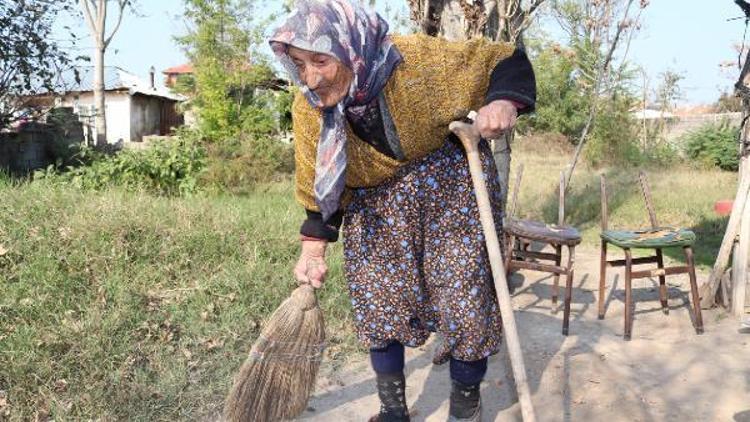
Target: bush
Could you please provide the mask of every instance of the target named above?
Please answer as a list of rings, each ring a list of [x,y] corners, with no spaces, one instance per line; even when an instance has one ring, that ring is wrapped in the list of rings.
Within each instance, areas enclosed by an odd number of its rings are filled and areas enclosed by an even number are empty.
[[[732,171],[737,171],[739,167],[739,148],[738,144],[739,128],[731,126],[727,121],[716,124],[708,124],[684,136],[683,140],[685,147],[685,152],[688,157],[702,164],[710,166],[715,166],[723,170]]]
[[[275,138],[267,136],[243,136],[235,140],[210,145],[208,151],[208,164],[205,172],[202,177],[202,183],[212,189],[234,193],[246,193],[251,191],[255,186],[272,180],[283,174],[291,174],[294,169],[294,153],[292,145],[284,143]]]
[[[55,171],[54,166],[36,174],[34,178],[43,178],[71,183],[83,189],[102,189],[112,185],[122,186],[129,189],[143,189],[153,193],[174,196],[197,193],[199,177],[206,164],[206,152],[199,142],[193,139],[174,138],[176,139],[155,143],[146,150],[125,150],[109,155],[87,148],[81,149],[77,156],[79,167],[69,166],[62,172]]]

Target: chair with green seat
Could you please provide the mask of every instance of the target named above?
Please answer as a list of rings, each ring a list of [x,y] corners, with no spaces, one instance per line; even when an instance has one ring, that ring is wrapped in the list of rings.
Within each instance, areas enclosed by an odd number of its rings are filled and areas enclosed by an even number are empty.
[[[656,217],[645,172],[640,172],[639,178],[652,228],[643,230],[609,230],[605,176],[601,174],[601,199],[602,215],[601,250],[598,319],[604,319],[604,293],[607,267],[625,267],[625,313],[624,340],[631,340],[633,317],[632,279],[658,277],[660,283],[659,296],[664,314],[668,313],[668,300],[666,282],[666,276],[687,273],[689,277],[694,315],[694,324],[697,334],[703,334],[703,326],[695,270],[692,246],[696,239],[695,233],[687,229],[660,226]],[[663,248],[682,247],[685,254],[687,264],[683,266],[664,267],[663,256]],[[621,248],[625,254],[625,260],[607,260],[607,247],[608,243]],[[632,258],[632,249],[649,249],[656,253],[652,256]],[[657,267],[649,270],[633,271],[635,265],[656,263]]]

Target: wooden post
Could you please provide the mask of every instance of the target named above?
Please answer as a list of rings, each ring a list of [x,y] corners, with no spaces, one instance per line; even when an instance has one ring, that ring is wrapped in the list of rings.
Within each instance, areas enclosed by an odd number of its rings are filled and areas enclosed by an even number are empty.
[[[741,219],[739,235],[739,243],[734,258],[736,265],[736,273],[734,270],[732,275],[733,281],[733,289],[731,309],[734,316],[741,316],[744,314],[746,289],[748,272],[748,257],[750,253],[750,204],[746,201]]]
[[[750,188],[750,178],[742,175],[741,180],[726,230],[715,262],[711,273],[708,280],[701,288],[701,304],[704,309],[713,307],[717,290],[720,282],[729,262],[730,256],[740,229],[741,219],[745,212],[745,206]]]

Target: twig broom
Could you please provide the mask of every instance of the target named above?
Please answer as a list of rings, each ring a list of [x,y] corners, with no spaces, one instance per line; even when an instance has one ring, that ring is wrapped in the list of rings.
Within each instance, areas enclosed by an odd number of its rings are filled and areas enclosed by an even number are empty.
[[[233,386],[226,400],[224,411],[225,420],[229,422],[268,422],[294,418],[304,411],[313,388],[322,357],[325,336],[323,315],[313,289],[310,285],[300,285],[279,307],[270,317],[260,335],[252,347],[249,355],[237,375]]]

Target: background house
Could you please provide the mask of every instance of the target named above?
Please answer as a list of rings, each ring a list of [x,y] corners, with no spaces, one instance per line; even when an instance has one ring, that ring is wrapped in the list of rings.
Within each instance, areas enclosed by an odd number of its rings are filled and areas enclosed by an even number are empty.
[[[187,63],[177,66],[171,67],[162,71],[165,76],[164,85],[170,88],[174,87],[176,83],[178,78],[183,75],[192,75],[194,71],[191,63]]]
[[[153,68],[150,73],[150,81],[145,81],[131,73],[117,67],[105,67],[104,72],[106,121],[107,127],[107,141],[111,144],[122,144],[142,141],[145,135],[168,135],[177,127],[182,125],[184,121],[182,114],[177,110],[177,104],[184,100],[183,96],[173,93],[166,88],[155,86]],[[32,100],[37,103],[44,102],[49,106],[72,108],[83,124],[86,142],[91,144],[95,138],[95,112],[93,86],[94,76],[94,67],[84,67],[79,69],[78,77],[71,71],[61,75],[61,92],[53,95],[47,94]]]

